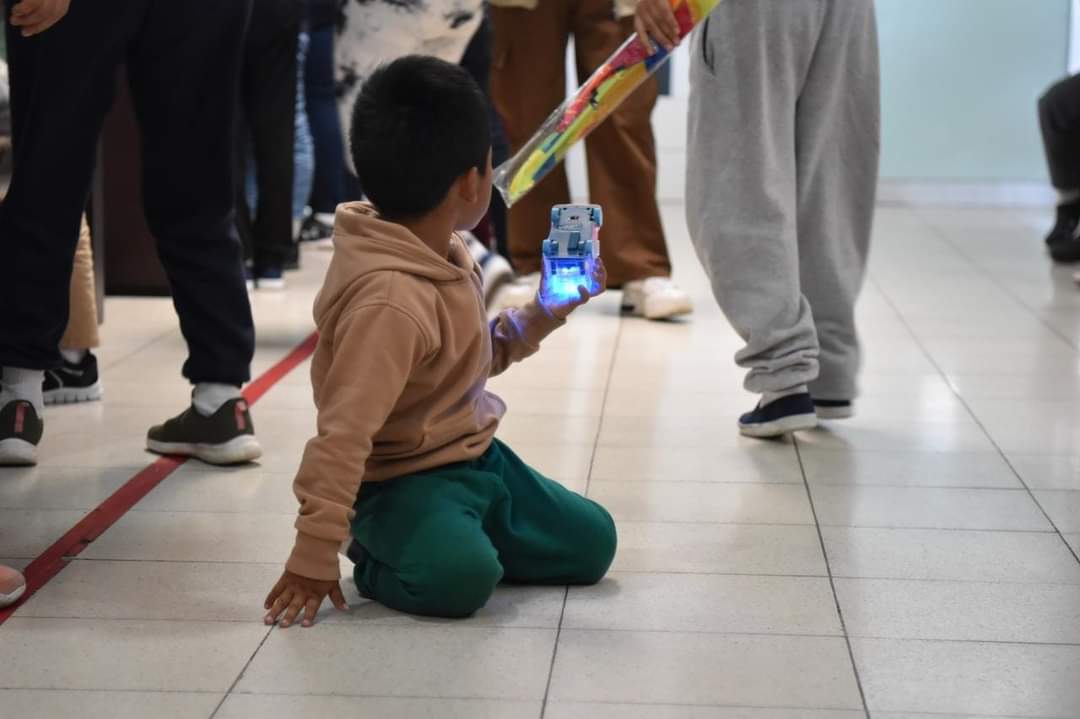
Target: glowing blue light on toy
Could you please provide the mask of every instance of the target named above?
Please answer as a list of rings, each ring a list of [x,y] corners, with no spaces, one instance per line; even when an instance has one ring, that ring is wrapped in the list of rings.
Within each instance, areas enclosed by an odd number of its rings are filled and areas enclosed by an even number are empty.
[[[602,209],[596,205],[558,205],[551,210],[552,227],[548,238],[544,240],[542,250],[546,273],[543,295],[553,301],[569,301],[580,297],[579,287],[584,287],[594,294],[602,288],[595,287],[594,272],[595,264],[600,254],[598,235],[602,222]]]

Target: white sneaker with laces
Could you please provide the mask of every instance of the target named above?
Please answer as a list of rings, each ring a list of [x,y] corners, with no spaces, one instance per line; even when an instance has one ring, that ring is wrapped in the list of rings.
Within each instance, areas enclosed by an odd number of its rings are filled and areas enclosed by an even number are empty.
[[[653,320],[667,319],[692,313],[693,307],[689,296],[668,277],[652,277],[645,279],[628,282],[623,287],[622,309],[634,315]]]

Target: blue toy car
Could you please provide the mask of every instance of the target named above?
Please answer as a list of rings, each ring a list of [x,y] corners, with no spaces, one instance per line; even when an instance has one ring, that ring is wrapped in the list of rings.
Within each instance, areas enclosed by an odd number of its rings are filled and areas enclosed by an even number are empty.
[[[551,211],[552,224],[549,237],[543,241],[542,251],[546,272],[545,294],[554,299],[573,299],[579,296],[579,287],[583,286],[594,292],[600,288],[593,287],[593,271],[595,263],[600,254],[599,231],[603,221],[601,207],[597,205],[571,205],[556,205]]]

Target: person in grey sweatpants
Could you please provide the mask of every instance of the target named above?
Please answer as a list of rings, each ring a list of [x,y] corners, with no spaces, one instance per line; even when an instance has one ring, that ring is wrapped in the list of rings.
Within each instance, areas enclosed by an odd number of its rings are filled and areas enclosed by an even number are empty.
[[[879,64],[874,0],[723,0],[693,35],[688,133],[686,210],[691,238],[722,310],[747,345],[734,356],[738,365],[747,368],[746,389],[764,395],[758,408],[739,419],[742,432],[752,436],[774,436],[815,426],[818,418],[850,417],[860,359],[853,308],[864,277],[874,210],[880,142]],[[643,0],[638,10],[638,29],[669,48],[673,40],[664,1]]]

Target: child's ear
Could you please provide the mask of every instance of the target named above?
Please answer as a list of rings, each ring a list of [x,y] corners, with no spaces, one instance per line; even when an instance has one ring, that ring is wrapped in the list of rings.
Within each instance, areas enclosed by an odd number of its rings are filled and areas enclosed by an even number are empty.
[[[462,200],[467,203],[471,203],[476,202],[480,194],[480,190],[482,182],[482,178],[478,169],[473,167],[464,175],[460,178],[458,183],[459,189],[459,195]]]

